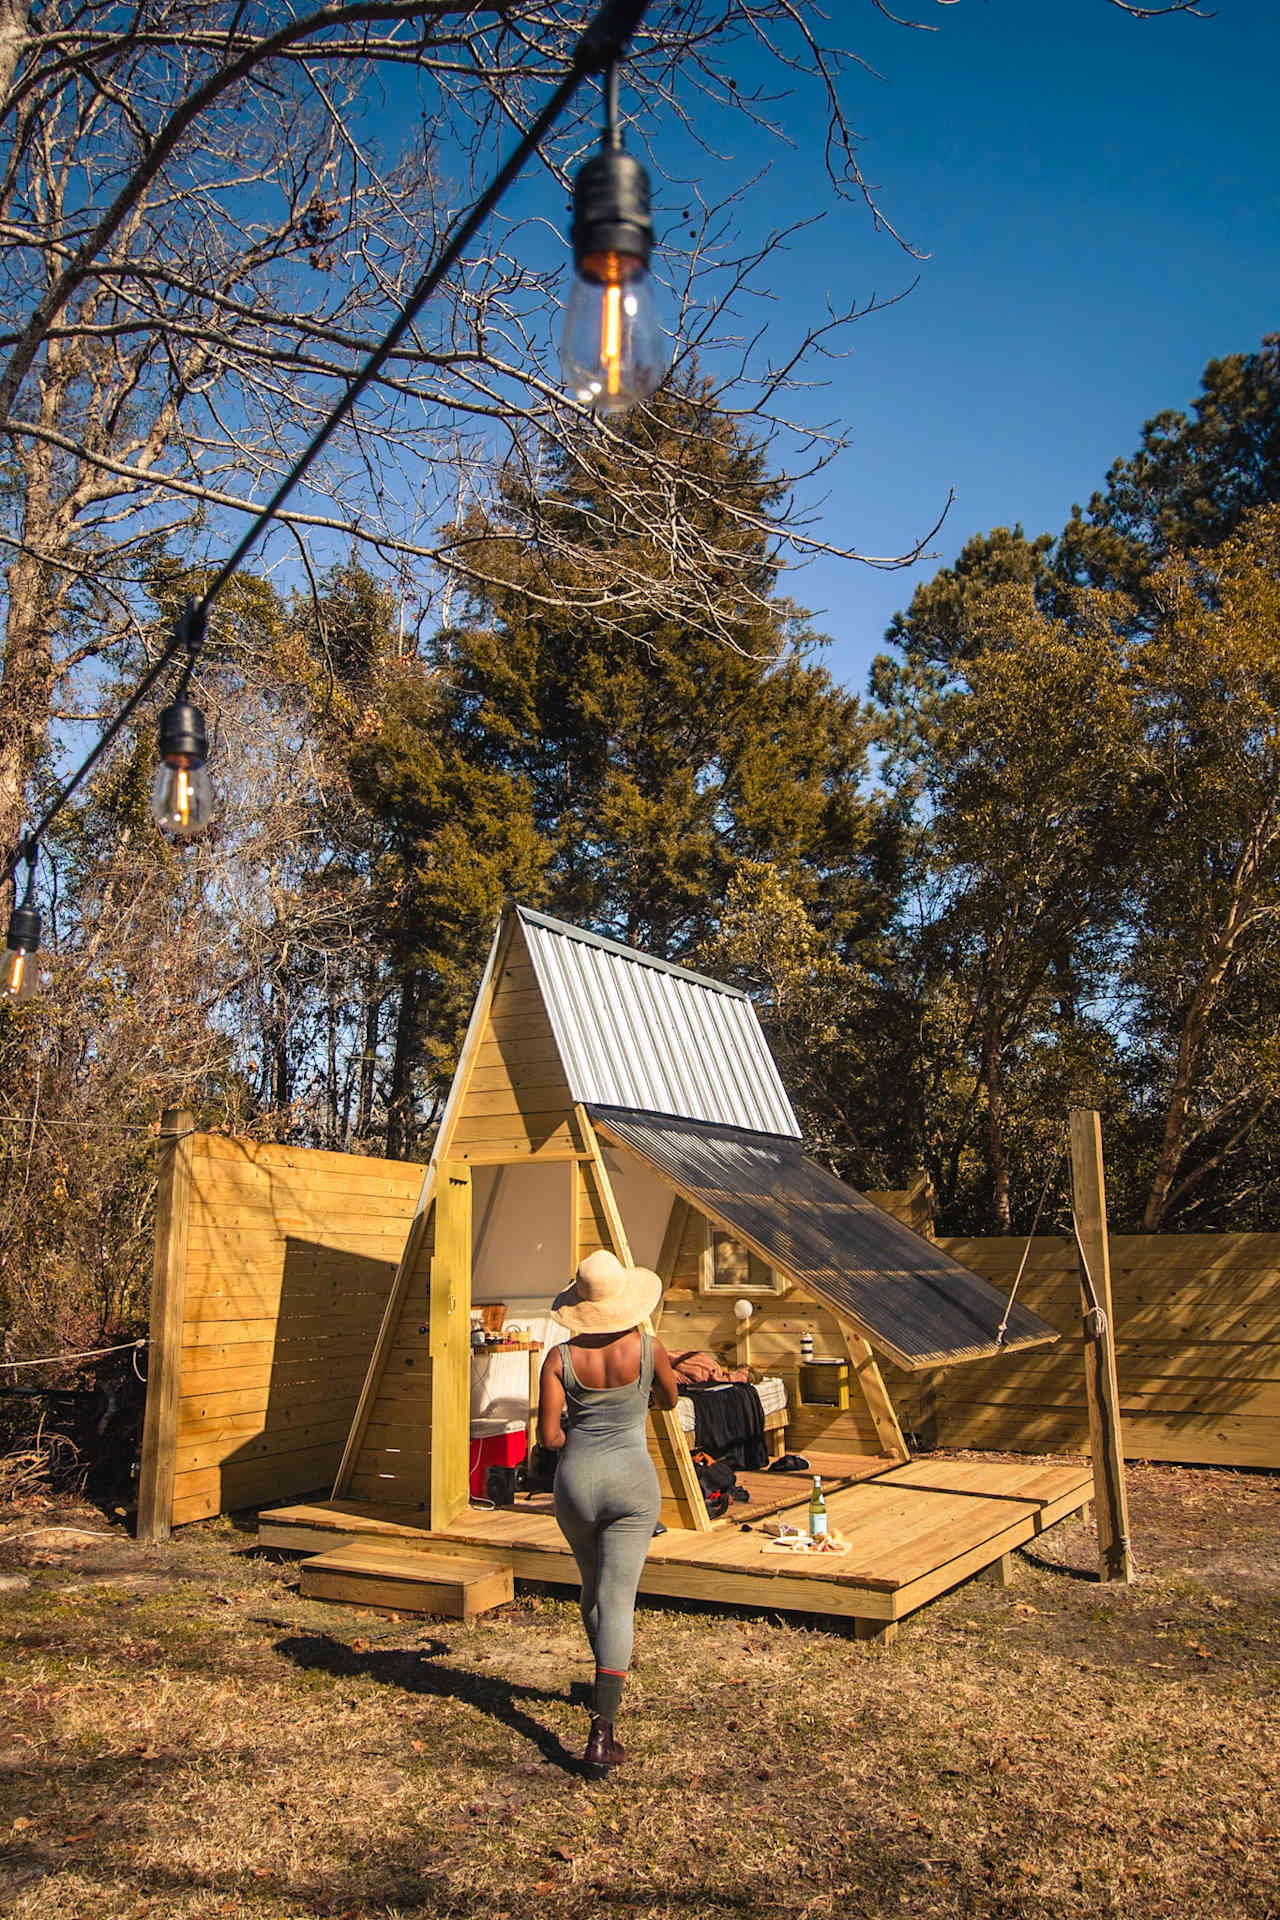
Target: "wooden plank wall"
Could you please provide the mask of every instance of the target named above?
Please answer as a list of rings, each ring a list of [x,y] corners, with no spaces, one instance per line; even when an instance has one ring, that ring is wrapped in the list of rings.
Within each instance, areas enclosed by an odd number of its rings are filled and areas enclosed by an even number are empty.
[[[475,1164],[516,1162],[531,1157],[568,1157],[578,1150],[571,1126],[572,1100],[558,1056],[558,1048],[518,925],[494,995],[491,1009],[449,1145],[450,1158]]]
[[[934,1240],[934,1213],[936,1196],[929,1176],[921,1171],[907,1189],[867,1191],[865,1197],[926,1238]]]
[[[172,1524],[329,1487],[339,1462],[373,1342],[426,1171],[417,1164],[261,1144],[220,1136],[190,1137],[190,1191]]]
[[[1113,1236],[1110,1242],[1118,1376],[1126,1455],[1131,1458],[1252,1467],[1280,1467],[1280,1234]],[[1077,1269],[1073,1242],[1041,1236],[1034,1243],[1017,1297],[1063,1332],[1056,1347],[955,1368],[924,1381],[887,1369],[886,1378],[903,1422],[942,1445],[1021,1451],[1083,1450],[1088,1442]],[[1008,1239],[944,1239],[939,1244],[1005,1292],[1012,1285],[1025,1242],[1016,1236]]]
[[[433,1202],[400,1306],[399,1316],[344,1495],[353,1499],[410,1507],[424,1505],[428,1497],[431,1396],[431,1361],[429,1327],[431,1269],[435,1250],[435,1208]],[[362,1356],[367,1359],[372,1340],[365,1344]]]

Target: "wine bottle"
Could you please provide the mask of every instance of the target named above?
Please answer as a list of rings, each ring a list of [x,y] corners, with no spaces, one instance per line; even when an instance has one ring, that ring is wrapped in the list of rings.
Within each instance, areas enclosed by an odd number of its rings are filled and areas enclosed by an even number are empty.
[[[809,1502],[808,1519],[808,1527],[810,1538],[815,1540],[826,1537],[828,1530],[827,1509],[820,1476],[814,1476],[813,1487]]]

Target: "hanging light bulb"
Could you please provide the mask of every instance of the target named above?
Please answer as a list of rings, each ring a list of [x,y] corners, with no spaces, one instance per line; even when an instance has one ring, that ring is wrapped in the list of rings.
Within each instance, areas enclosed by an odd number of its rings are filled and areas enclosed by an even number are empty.
[[[33,990],[38,970],[35,957],[39,949],[42,924],[41,914],[34,904],[34,878],[37,847],[30,846],[23,850],[28,867],[27,883],[21,903],[16,902],[9,918],[6,948],[0,968],[0,993],[13,1000],[25,1000]]]
[[[181,840],[190,840],[204,831],[212,821],[214,808],[213,789],[206,766],[208,748],[204,717],[200,709],[182,698],[161,712],[159,724],[160,762],[152,786],[151,811],[161,831]]]
[[[601,412],[621,412],[650,395],[662,381],[669,359],[659,323],[649,265],[653,239],[649,178],[640,161],[623,150],[618,126],[616,68],[610,67],[606,86],[607,114],[601,150],[583,165],[574,180],[571,237],[576,271],[566,308],[562,341],[562,365],[566,385],[575,398]]]

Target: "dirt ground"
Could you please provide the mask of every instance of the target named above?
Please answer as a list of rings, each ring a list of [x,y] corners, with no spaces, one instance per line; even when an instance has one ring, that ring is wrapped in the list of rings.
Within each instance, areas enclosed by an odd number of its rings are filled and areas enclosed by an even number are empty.
[[[1011,1588],[971,1582],[916,1615],[891,1649],[860,1647],[840,1624],[642,1602],[625,1719],[628,1764],[605,1783],[587,1784],[573,1768],[586,1731],[584,1642],[571,1600],[533,1592],[472,1627],[354,1611],[299,1599],[293,1563],[245,1552],[248,1536],[225,1521],[187,1529],[168,1547],[142,1550],[94,1510],[28,1504],[0,1511],[0,1911],[21,1920],[148,1916],[363,1920],[462,1915],[504,1920],[613,1911],[640,1920],[745,1916],[1155,1916],[1280,1918],[1280,1476],[1144,1466],[1131,1471],[1131,1521],[1141,1580],[1127,1591],[1095,1583],[1093,1535],[1070,1520],[1017,1558]]]

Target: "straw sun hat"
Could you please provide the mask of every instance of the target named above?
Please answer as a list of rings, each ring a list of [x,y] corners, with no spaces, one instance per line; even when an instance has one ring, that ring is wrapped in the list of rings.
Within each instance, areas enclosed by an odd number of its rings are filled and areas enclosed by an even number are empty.
[[[629,1330],[652,1312],[661,1297],[663,1283],[657,1274],[642,1267],[626,1268],[611,1251],[600,1249],[587,1256],[580,1264],[573,1283],[556,1296],[551,1305],[552,1315],[573,1333],[600,1334]]]

